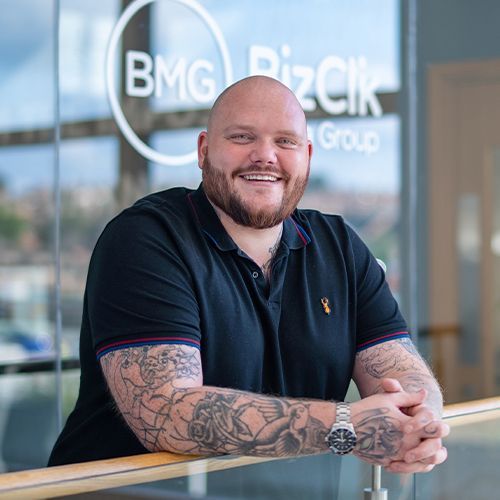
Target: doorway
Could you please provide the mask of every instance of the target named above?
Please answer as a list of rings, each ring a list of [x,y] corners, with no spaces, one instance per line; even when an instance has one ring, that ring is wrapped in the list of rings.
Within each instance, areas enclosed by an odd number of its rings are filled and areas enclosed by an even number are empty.
[[[500,60],[444,64],[430,67],[428,74],[428,158],[429,162],[428,179],[429,208],[428,213],[428,274],[429,326],[431,354],[437,375],[445,391],[445,398],[448,403],[497,395],[500,391]]]

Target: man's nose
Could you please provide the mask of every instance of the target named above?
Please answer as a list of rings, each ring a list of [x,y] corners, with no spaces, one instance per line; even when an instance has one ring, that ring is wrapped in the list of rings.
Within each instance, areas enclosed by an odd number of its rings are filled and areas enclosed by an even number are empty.
[[[254,142],[254,146],[250,154],[250,160],[254,163],[268,165],[272,165],[277,162],[276,145],[271,141],[263,140],[259,140]]]

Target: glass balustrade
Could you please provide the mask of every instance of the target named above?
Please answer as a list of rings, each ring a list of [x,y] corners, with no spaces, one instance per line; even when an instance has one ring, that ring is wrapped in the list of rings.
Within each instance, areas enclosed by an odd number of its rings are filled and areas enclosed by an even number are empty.
[[[105,462],[98,462],[58,468],[0,476],[0,498],[14,498],[12,487],[18,480],[20,496],[29,482],[34,485],[29,497],[60,496],[89,499],[114,498],[225,498],[238,500],[251,499],[349,499],[384,500],[383,496],[362,492],[372,485],[373,468],[352,456],[339,458],[329,454],[291,459],[272,460],[249,457],[218,457],[206,459],[194,459],[168,454],[151,454]],[[490,399],[485,410],[485,405],[474,407],[474,401],[466,411],[454,409],[454,415],[446,418],[452,431],[445,443],[449,453],[448,461],[426,474],[391,474],[382,471],[380,483],[387,492],[387,498],[402,500],[449,500],[461,499],[488,500],[496,498],[500,487],[498,468],[500,461],[500,399]],[[50,490],[41,490],[38,485],[48,481]]]

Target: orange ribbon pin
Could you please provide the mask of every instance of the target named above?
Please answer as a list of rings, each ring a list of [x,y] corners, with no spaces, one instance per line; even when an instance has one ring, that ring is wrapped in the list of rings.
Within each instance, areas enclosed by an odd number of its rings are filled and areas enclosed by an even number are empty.
[[[325,314],[329,315],[331,312],[330,304],[328,299],[327,297],[323,297],[322,299],[321,297],[321,303]]]

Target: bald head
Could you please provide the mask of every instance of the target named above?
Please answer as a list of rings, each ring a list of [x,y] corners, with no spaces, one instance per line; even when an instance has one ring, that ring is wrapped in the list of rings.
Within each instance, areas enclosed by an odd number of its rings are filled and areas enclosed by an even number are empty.
[[[227,119],[228,114],[232,114],[249,107],[255,108],[260,107],[263,111],[269,109],[269,105],[280,106],[284,113],[289,114],[291,119],[295,120],[297,126],[302,127],[305,134],[306,132],[306,120],[304,112],[294,93],[287,87],[277,80],[266,76],[251,76],[238,81],[227,88],[221,93],[214,103],[209,115],[207,131],[210,133],[210,129],[218,125],[219,121]]]

